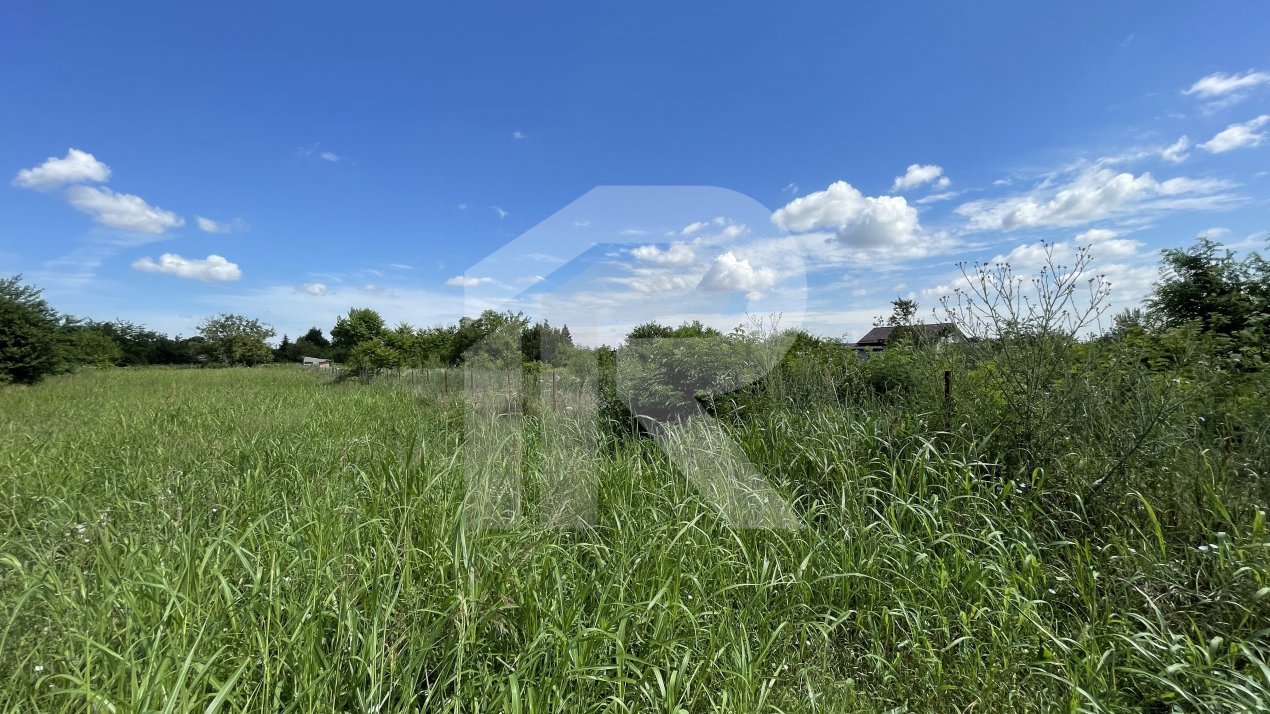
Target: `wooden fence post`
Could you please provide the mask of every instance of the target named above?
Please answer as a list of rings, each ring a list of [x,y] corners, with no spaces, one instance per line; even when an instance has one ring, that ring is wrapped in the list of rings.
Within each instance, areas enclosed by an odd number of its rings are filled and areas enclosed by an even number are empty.
[[[952,428],[953,409],[952,408],[952,370],[944,370],[944,391],[945,413],[946,431],[951,432]]]

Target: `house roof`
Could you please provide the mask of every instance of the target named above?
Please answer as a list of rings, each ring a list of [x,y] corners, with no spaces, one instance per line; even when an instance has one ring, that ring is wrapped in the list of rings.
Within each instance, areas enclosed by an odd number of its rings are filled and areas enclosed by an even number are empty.
[[[915,331],[929,338],[936,338],[951,334],[960,336],[962,332],[952,323],[934,323],[932,324],[922,324],[907,326],[903,329]],[[891,340],[893,333],[898,327],[874,327],[854,344],[861,347],[884,346]]]

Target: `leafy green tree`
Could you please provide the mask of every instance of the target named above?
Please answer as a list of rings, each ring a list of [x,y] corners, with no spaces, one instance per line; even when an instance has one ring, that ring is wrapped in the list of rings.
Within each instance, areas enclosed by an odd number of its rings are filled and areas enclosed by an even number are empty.
[[[297,360],[295,346],[290,340],[289,336],[285,334],[278,347],[273,350],[274,361],[279,362],[293,362]]]
[[[33,384],[59,369],[62,356],[59,349],[57,313],[43,298],[41,290],[23,283],[20,274],[0,281],[0,383],[10,382]]]
[[[646,339],[667,338],[673,336],[674,329],[655,322],[648,322],[636,326],[626,336],[627,341]]]
[[[891,314],[885,321],[885,325],[892,327],[909,326],[913,325],[918,308],[918,303],[914,300],[897,297],[891,304],[893,309]],[[880,318],[877,324],[881,325]]]
[[[388,345],[383,339],[375,338],[358,344],[351,349],[345,363],[349,370],[367,379],[372,375],[382,370],[400,368],[403,363],[403,357],[399,352]]]
[[[214,363],[226,365],[242,365],[251,366],[268,362],[273,359],[273,354],[266,341],[275,334],[272,328],[256,320],[233,314],[222,314],[215,317],[206,319],[199,326],[199,331],[204,341],[203,348],[209,360]]]
[[[454,364],[452,358],[455,353],[455,344],[457,332],[457,327],[452,325],[448,326],[443,325],[430,328],[422,328],[416,332],[416,348],[420,357],[420,366],[432,366],[444,364]]]
[[[453,364],[461,360],[480,358],[493,364],[505,364],[521,361],[521,336],[530,321],[521,313],[505,312],[501,313],[487,309],[477,318],[462,318],[454,335],[449,362]]]
[[[524,359],[531,362],[540,362],[558,366],[562,366],[568,363],[569,358],[575,349],[567,326],[555,329],[545,320],[524,329],[521,339],[521,348]]]
[[[1166,249],[1163,253],[1163,277],[1155,286],[1146,303],[1153,317],[1165,328],[1177,327],[1189,322],[1199,322],[1205,331],[1223,335],[1231,335],[1261,324],[1270,310],[1270,265],[1257,253],[1252,253],[1242,261],[1236,261],[1233,252],[1206,237],[1202,237],[1188,249]]]
[[[334,358],[334,349],[330,346],[329,341],[323,339],[321,343],[312,341],[307,334],[295,342],[292,348],[292,361],[298,361],[304,357],[327,358]]]
[[[381,337],[385,330],[384,320],[376,310],[366,308],[355,308],[349,310],[348,314],[338,318],[331,332],[332,337],[331,344],[338,359],[345,360],[353,348],[362,343]]]
[[[672,328],[653,322],[645,323],[637,326],[629,332],[626,339],[629,341],[633,340],[680,337],[718,337],[722,335],[720,331],[705,325],[698,320],[694,320],[690,322],[685,322],[678,327]]]
[[[421,357],[415,329],[407,323],[401,321],[393,329],[384,331],[381,338],[384,343],[395,351],[401,356],[403,365],[416,366],[421,366]]]
[[[311,327],[299,340],[306,340],[311,344],[318,348],[329,348],[331,345],[330,341],[324,336],[322,331],[317,327]]]
[[[90,322],[85,325],[110,337],[119,347],[122,354],[117,363],[124,366],[134,366],[156,364],[188,364],[192,358],[186,341],[179,336],[173,337],[121,320],[111,322]]]
[[[71,328],[65,342],[67,360],[73,364],[97,367],[108,367],[118,365],[123,360],[123,352],[120,346],[110,335],[94,326]]]

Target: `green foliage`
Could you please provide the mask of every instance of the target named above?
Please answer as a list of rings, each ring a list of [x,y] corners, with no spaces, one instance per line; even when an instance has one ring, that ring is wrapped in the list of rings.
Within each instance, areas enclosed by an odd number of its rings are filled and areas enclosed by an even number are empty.
[[[273,353],[266,341],[275,334],[273,330],[257,320],[234,314],[225,313],[205,320],[197,327],[203,340],[201,349],[211,363],[229,366],[236,365],[252,366],[273,360]]]
[[[331,346],[330,341],[326,338],[318,327],[312,327],[298,340],[305,340],[317,348],[327,348]]]
[[[76,364],[100,368],[118,365],[123,361],[124,353],[119,344],[105,331],[93,326],[71,328],[65,342],[67,359]]]
[[[338,359],[347,359],[348,352],[361,343],[381,337],[385,330],[385,323],[377,311],[367,308],[353,308],[344,316],[338,317],[334,327],[331,331],[331,344]]]
[[[529,362],[545,363],[555,366],[563,366],[567,364],[575,349],[567,325],[560,328],[553,327],[545,320],[524,328],[521,337],[521,349],[523,358]]]
[[[917,390],[920,379],[919,373],[923,366],[930,370],[929,364],[923,365],[925,355],[920,355],[907,343],[890,344],[884,351],[872,354],[864,364],[864,380],[876,394],[896,398],[902,398],[913,395]]]
[[[897,297],[891,304],[893,309],[891,315],[885,319],[885,325],[893,327],[913,325],[918,308],[918,303],[914,300]],[[882,324],[883,320],[879,318],[876,324]]]
[[[1087,334],[1102,288],[1079,281],[1080,265],[1055,266],[1029,283],[996,268],[967,275],[983,289],[958,316],[974,341],[944,345],[901,339],[864,361],[840,343],[799,332],[748,330],[675,340],[676,329],[646,324],[621,349],[578,350],[562,369],[526,357],[527,319],[491,312],[452,328],[397,327],[351,348],[350,368],[367,375],[441,354],[504,374],[407,373],[361,385],[329,383],[300,370],[111,370],[67,376],[3,395],[0,459],[8,486],[0,510],[0,649],[0,711],[221,709],[225,710],[472,711],[1265,711],[1270,708],[1270,554],[1265,504],[1270,503],[1270,377],[1257,313],[1214,320],[1170,318],[1162,305],[1121,317],[1106,336]],[[633,412],[673,421],[705,409],[800,517],[799,529],[761,532],[728,522],[695,473],[671,462],[652,440],[630,438]],[[484,533],[472,529],[470,480],[506,475],[512,462],[525,468],[510,510],[521,518]],[[587,503],[595,519],[566,530],[558,514]],[[550,371],[560,377],[559,408],[550,408]],[[943,370],[953,370],[953,402],[943,402]],[[494,403],[490,414],[474,417],[465,403]],[[691,445],[710,464],[718,444]],[[498,444],[489,461],[472,443]],[[596,449],[596,417],[609,426]]]
[[[486,310],[477,318],[462,318],[453,336],[448,363],[456,364],[462,361],[475,360],[485,365],[493,365],[509,368],[522,360],[522,336],[530,321],[522,313],[502,312]]]
[[[59,369],[62,357],[59,348],[57,314],[43,298],[39,289],[22,283],[20,275],[0,280],[0,384],[11,382],[22,384],[33,384]]]
[[[118,345],[121,351],[121,356],[118,362],[121,366],[166,365],[187,364],[191,362],[193,355],[190,342],[178,336],[174,338],[125,321],[120,320],[112,322],[85,322],[84,326],[107,335]]]
[[[627,341],[663,338],[709,338],[722,336],[721,332],[705,325],[698,320],[688,321],[675,328],[668,327],[652,322],[639,325],[632,329],[627,336]]]
[[[1207,237],[1202,237],[1188,249],[1165,249],[1164,254],[1163,276],[1146,303],[1163,328],[1178,327],[1190,322],[1199,322],[1206,331],[1224,335],[1232,335],[1264,325],[1270,310],[1270,265],[1255,251],[1241,261],[1235,260],[1233,253]]]
[[[289,336],[285,334],[284,335],[278,346],[273,351],[273,357],[275,362],[282,362],[284,363],[296,361],[295,346],[290,340]]]
[[[1029,277],[1016,275],[1009,264],[961,266],[965,286],[944,303],[948,321],[970,339],[955,353],[962,358],[957,371],[973,373],[985,388],[971,396],[975,407],[967,413],[977,426],[992,435],[992,450],[1011,474],[1023,475],[1037,468],[1051,469],[1066,450],[1066,440],[1083,419],[1084,403],[1094,397],[1096,364],[1079,341],[1097,326],[1099,318],[1106,309],[1110,286],[1101,275],[1088,276],[1092,256],[1087,249],[1078,249],[1072,265],[1061,265],[1056,260],[1052,244],[1041,243],[1045,261],[1038,274]]]
[[[363,377],[368,378],[379,371],[400,368],[403,363],[402,355],[381,338],[364,341],[357,345],[350,351],[346,361],[346,366],[350,371]]]
[[[1092,501],[1055,509],[1043,473],[1032,482],[1002,478],[984,460],[978,433],[935,442],[921,424],[923,408],[880,401],[777,405],[724,428],[801,517],[798,530],[764,532],[730,526],[710,500],[650,443],[623,439],[601,452],[553,448],[545,437],[586,433],[581,408],[537,414],[525,432],[520,520],[492,532],[469,531],[466,482],[456,466],[469,436],[460,398],[429,398],[389,383],[330,384],[297,369],[263,370],[116,370],[69,376],[5,396],[0,445],[8,486],[0,511],[0,711],[156,710],[308,710],[404,712],[433,710],[566,711],[1263,711],[1270,698],[1264,625],[1270,618],[1265,487],[1200,431],[1161,450],[1161,461]],[[581,529],[556,528],[548,520],[562,493],[557,477],[580,464],[596,468],[595,521]],[[806,342],[786,360],[809,380],[839,353],[831,345]],[[1083,439],[1072,439],[1076,467],[1090,457]]]

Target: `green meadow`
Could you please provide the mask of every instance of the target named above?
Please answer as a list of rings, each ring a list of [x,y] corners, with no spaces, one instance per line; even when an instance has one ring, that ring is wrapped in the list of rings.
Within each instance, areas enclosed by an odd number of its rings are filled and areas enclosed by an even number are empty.
[[[733,528],[648,438],[603,438],[590,458],[599,482],[593,523],[559,529],[539,512],[557,457],[540,438],[524,438],[525,485],[518,520],[500,528],[474,528],[465,519],[463,395],[437,393],[407,379],[336,380],[290,367],[90,370],[0,392],[0,711],[701,712],[1263,710],[1270,701],[1266,637],[1270,540],[1263,511],[1226,454],[1179,440],[1161,446],[1153,469],[1174,468],[1184,486],[1135,490],[1136,476],[1087,502],[1033,473],[1030,481],[994,476],[977,438],[940,433],[943,411],[797,397],[834,374],[789,372],[766,387],[774,407],[721,424],[800,519],[796,529]],[[552,434],[580,428],[595,412],[563,406],[526,410],[527,434]]]

